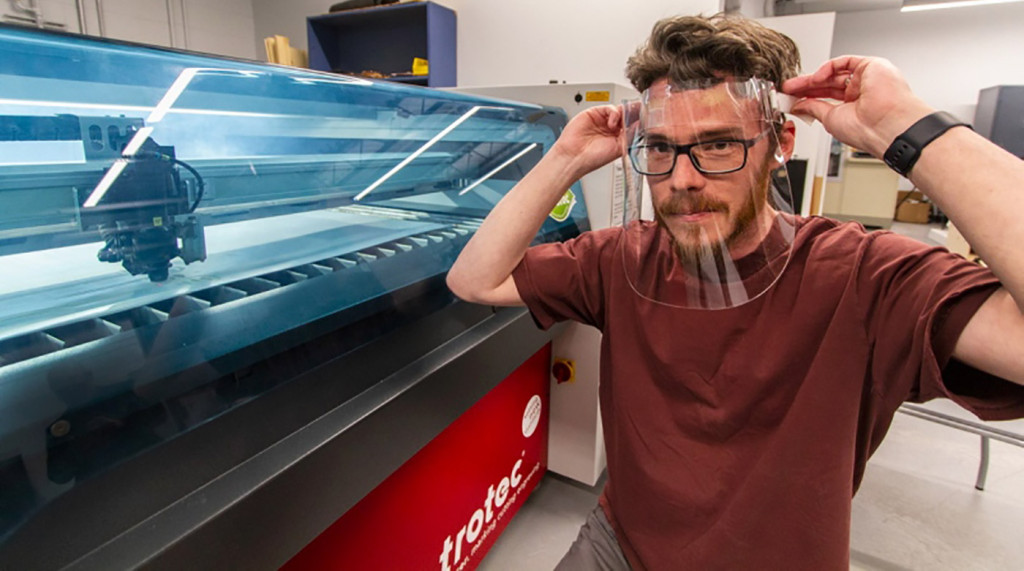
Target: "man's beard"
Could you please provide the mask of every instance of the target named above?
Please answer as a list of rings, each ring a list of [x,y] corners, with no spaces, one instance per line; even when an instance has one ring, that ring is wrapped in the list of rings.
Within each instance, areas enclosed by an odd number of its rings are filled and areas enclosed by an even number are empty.
[[[687,225],[681,230],[673,231],[665,221],[665,216],[681,212],[694,212],[707,211],[728,213],[728,204],[701,196],[694,200],[681,192],[671,200],[655,208],[655,215],[658,222],[670,235],[678,258],[685,266],[692,267],[714,260],[717,265],[723,257],[744,239],[756,237],[757,227],[753,224],[767,205],[767,195],[770,184],[770,164],[766,160],[753,186],[755,191],[748,194],[737,212],[732,218],[729,233],[722,237],[722,227],[715,228],[720,236],[716,239],[709,239],[707,230],[700,224]]]

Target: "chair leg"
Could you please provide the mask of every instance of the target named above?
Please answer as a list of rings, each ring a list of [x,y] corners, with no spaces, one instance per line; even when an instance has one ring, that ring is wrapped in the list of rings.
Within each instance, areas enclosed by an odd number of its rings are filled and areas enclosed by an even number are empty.
[[[981,436],[981,455],[978,473],[975,488],[980,491],[983,491],[986,482],[989,460],[989,438],[986,436]]]

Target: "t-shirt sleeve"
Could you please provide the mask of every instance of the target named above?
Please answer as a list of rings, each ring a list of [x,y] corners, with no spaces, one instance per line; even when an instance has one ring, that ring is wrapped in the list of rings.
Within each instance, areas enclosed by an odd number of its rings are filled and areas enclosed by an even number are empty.
[[[529,248],[523,259],[512,274],[519,293],[538,325],[545,330],[560,321],[572,320],[603,329],[605,302],[605,278],[614,256],[621,229],[612,228],[605,230],[588,232],[566,242],[543,244]]]
[[[857,276],[858,300],[864,315],[871,355],[871,376],[888,409],[894,410],[904,401],[922,402],[940,397],[948,397],[986,421],[1024,416],[1024,387],[975,369],[952,359],[952,352],[963,329],[978,309],[1001,285],[990,271],[944,249],[932,247],[906,237],[880,232],[873,235],[862,252]]]

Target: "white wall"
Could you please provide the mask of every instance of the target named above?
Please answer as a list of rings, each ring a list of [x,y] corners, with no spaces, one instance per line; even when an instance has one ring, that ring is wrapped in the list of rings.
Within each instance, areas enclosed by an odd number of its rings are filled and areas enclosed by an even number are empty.
[[[824,13],[763,18],[757,21],[788,36],[797,44],[800,51],[803,72],[809,72],[815,70],[830,57],[836,13]],[[823,176],[827,163],[827,148],[831,138],[820,124],[815,122],[809,125],[795,118],[796,135],[794,158],[804,159],[808,160],[807,173],[803,190],[803,203],[797,206],[802,214],[811,214],[810,209],[815,176]]]
[[[671,15],[704,13],[709,15],[719,11],[721,0],[558,0],[440,0],[436,2],[457,11],[458,85],[465,86],[527,84],[547,83],[551,79],[570,82],[625,82],[623,71],[626,60],[646,37],[657,19]],[[331,3],[326,0],[253,0],[257,41],[274,33],[288,36],[296,46],[306,47],[306,17],[324,13]]]
[[[292,46],[302,49],[308,49],[306,23],[307,17],[326,13],[333,2],[329,0],[251,0],[254,18],[255,30],[255,45],[261,59],[265,59],[265,49],[263,45],[263,38],[275,35],[282,35],[288,37]]]
[[[856,54],[886,57],[902,70],[914,90],[931,105],[948,111],[965,120],[973,120],[978,91],[983,88],[1003,84],[1024,84],[1024,3],[986,6],[900,14],[897,10],[881,10],[838,14],[833,45],[832,55]]]
[[[74,0],[36,0],[48,27],[100,36],[100,8],[102,7],[103,35],[110,38],[154,45],[187,49],[214,54],[254,59],[257,55],[252,3],[248,0],[219,0],[215,2],[203,0],[85,0],[85,29],[80,28]],[[0,17],[23,15],[8,2],[0,0]]]
[[[836,12],[760,18],[758,22],[770,28],[778,31],[790,37],[797,45],[800,51],[802,68],[805,73],[814,71],[831,56],[836,18]]]
[[[256,39],[253,5],[250,0],[181,0],[184,5],[184,20],[187,24],[188,36],[188,49],[210,53],[253,59],[265,60],[262,45],[262,37],[258,38],[259,51],[254,43]]]
[[[550,80],[573,82],[625,82],[623,70],[627,59],[647,37],[655,21],[666,16],[704,13],[709,15],[719,11],[720,0],[557,0],[448,0],[443,3],[458,11],[458,83],[463,86],[525,84],[546,83]]]

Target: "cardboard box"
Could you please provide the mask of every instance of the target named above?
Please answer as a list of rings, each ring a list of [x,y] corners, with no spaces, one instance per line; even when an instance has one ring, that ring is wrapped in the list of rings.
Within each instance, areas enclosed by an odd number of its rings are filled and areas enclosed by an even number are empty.
[[[931,203],[925,201],[926,199],[923,194],[917,191],[898,191],[897,206],[894,218],[896,221],[914,223],[928,223],[931,215]]]

